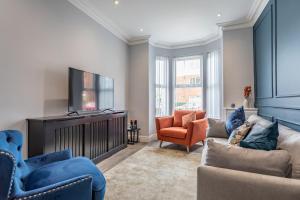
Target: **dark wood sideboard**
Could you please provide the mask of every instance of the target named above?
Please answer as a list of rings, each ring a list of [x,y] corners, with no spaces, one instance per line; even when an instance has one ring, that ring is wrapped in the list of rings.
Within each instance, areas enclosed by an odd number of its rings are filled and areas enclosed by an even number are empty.
[[[97,163],[122,149],[126,148],[128,139],[127,132],[127,111],[121,111],[117,112],[102,114],[92,114],[76,116],[66,116],[48,117],[33,119],[27,119],[28,125],[28,156],[30,157],[47,153],[56,152],[66,149],[71,149],[73,156],[85,156]]]

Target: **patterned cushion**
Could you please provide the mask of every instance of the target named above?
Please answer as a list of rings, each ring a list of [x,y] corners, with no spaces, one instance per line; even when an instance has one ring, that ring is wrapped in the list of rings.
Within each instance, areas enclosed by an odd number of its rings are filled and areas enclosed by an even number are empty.
[[[226,130],[229,137],[232,132],[233,130],[244,124],[245,120],[245,116],[244,109],[245,108],[241,107],[237,109],[228,117],[228,118],[226,122]]]
[[[241,141],[245,138],[251,129],[253,125],[247,122],[246,123],[234,130],[233,131],[230,136],[228,140],[228,143],[232,145],[239,145]]]
[[[279,133],[278,130],[278,122],[275,122],[270,126],[266,128],[262,126],[259,124],[255,124],[245,139],[240,142],[240,146],[243,147],[247,148],[265,150],[269,151],[271,150],[275,150],[277,146],[277,141]]]
[[[188,128],[188,124],[191,123],[191,122],[196,120],[196,112],[191,112],[193,113],[190,113],[186,115],[185,114],[182,118],[182,124],[184,128]]]

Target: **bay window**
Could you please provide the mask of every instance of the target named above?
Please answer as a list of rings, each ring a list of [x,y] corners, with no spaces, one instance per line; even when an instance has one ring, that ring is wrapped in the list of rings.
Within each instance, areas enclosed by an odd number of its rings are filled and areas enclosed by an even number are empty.
[[[196,56],[174,58],[171,67],[169,67],[169,59],[166,57],[156,57],[156,100],[156,116],[161,116],[170,115],[173,110],[205,110],[208,117],[221,119],[221,70],[219,62],[219,51],[213,51],[208,53],[204,56],[200,55]],[[204,57],[205,59],[205,67],[204,64]]]

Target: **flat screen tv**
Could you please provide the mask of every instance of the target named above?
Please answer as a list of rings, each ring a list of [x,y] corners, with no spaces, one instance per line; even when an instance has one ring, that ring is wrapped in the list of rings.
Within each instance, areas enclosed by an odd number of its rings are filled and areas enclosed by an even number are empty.
[[[84,112],[101,111],[114,108],[114,80],[111,78],[96,74],[72,68],[69,68],[69,112]]]

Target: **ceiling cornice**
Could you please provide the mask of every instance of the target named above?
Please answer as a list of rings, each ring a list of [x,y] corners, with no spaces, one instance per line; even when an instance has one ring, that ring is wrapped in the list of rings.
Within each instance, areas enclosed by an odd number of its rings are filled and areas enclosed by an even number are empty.
[[[168,43],[155,41],[151,40],[150,36],[146,36],[134,38],[131,38],[115,24],[110,20],[104,16],[98,11],[86,0],[67,0],[72,4],[105,28],[118,38],[120,39],[129,45],[135,45],[145,43],[149,43],[154,46],[169,49],[175,49],[193,47],[198,46],[202,46],[221,38],[220,30],[217,34],[213,34],[201,39],[197,40],[188,41],[177,43]],[[220,23],[217,24],[223,31],[244,28],[253,26],[267,4],[269,0],[255,0],[252,5],[246,18],[242,20]]]
[[[127,43],[129,43],[129,39],[128,41],[129,36],[110,20],[103,16],[100,12],[93,8],[93,7],[88,1],[80,0],[68,0],[69,2],[82,11],[87,15],[93,19],[102,26],[113,34],[118,38]]]
[[[222,30],[226,31],[227,30],[231,30],[243,28],[253,27],[258,18],[263,11],[267,4],[268,4],[269,0],[254,0],[253,4],[252,5],[246,18],[245,18],[241,20],[232,21],[230,22],[220,23],[216,24],[223,29]]]
[[[137,37],[132,39],[128,41],[128,44],[131,45],[136,45],[140,44],[147,43],[150,41],[150,37],[152,36],[148,35],[145,35],[147,36]]]
[[[199,46],[203,46],[215,41],[221,38],[221,34],[219,33],[217,34],[212,34],[200,40],[194,40],[177,43],[169,43],[150,41],[149,43],[153,46],[161,48],[170,49],[177,49],[193,47]]]

